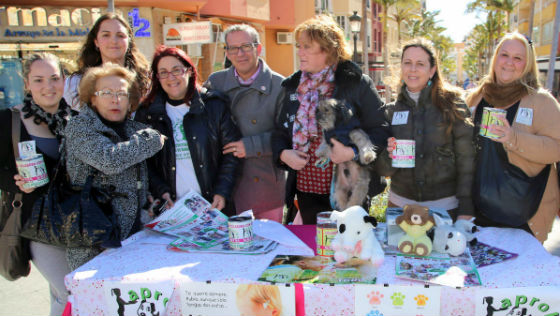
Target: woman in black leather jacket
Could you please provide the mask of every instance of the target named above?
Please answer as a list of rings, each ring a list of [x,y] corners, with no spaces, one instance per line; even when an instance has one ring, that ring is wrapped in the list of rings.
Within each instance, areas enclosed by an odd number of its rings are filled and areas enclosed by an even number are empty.
[[[227,97],[216,92],[203,90],[196,84],[197,72],[192,62],[185,52],[176,48],[161,46],[155,52],[152,64],[152,88],[136,115],[135,120],[148,124],[168,137],[162,150],[148,161],[151,194],[166,201],[168,209],[174,202],[189,190],[197,191],[216,208],[223,211],[227,215],[235,215],[235,209],[230,200],[239,161],[232,154],[222,155],[222,149],[225,144],[239,140],[241,135],[230,115]]]
[[[333,165],[355,159],[358,153],[352,148],[332,139],[333,146],[330,161],[325,167],[316,167],[317,156],[314,154],[323,134],[316,124],[315,111],[319,101],[323,98],[332,98],[343,101],[350,105],[359,121],[360,128],[366,132],[378,152],[386,146],[386,140],[389,135],[389,126],[381,110],[382,102],[379,97],[372,80],[360,70],[358,66],[349,60],[351,55],[349,47],[344,38],[343,32],[332,18],[325,16],[318,16],[302,23],[296,29],[298,55],[301,69],[282,82],[283,90],[282,105],[271,140],[274,163],[288,170],[288,177],[286,187],[286,205],[292,208],[296,194],[301,215],[304,224],[315,224],[317,212],[332,210],[329,195],[331,187]],[[372,171],[368,194],[370,198],[383,191],[385,184],[384,179]]]

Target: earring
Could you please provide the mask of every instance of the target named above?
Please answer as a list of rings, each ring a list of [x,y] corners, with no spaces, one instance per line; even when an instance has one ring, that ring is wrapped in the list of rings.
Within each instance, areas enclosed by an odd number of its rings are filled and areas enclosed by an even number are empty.
[[[429,87],[432,85],[432,81],[431,78],[430,78],[427,84],[428,88]]]

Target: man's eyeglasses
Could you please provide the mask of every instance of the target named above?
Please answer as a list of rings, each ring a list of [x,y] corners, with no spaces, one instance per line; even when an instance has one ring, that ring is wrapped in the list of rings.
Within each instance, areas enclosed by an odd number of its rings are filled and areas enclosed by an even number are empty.
[[[171,73],[174,77],[179,77],[190,71],[190,69],[188,68],[177,68],[170,71],[171,72],[165,71],[161,71],[157,73],[157,77],[160,79],[164,79],[168,78]]]
[[[114,91],[107,89],[104,90],[96,91],[94,94],[99,97],[108,99],[111,98],[117,97],[119,99],[128,99],[129,97],[129,93],[126,91]]]
[[[246,53],[251,52],[256,45],[259,45],[256,43],[245,43],[247,44],[243,44],[240,46],[226,46],[225,48],[228,54],[237,55],[240,49],[243,53]]]

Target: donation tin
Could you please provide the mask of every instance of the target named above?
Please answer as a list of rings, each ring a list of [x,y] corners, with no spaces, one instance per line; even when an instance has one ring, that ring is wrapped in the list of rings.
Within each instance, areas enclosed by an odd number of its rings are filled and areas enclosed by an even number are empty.
[[[337,233],[337,226],[335,222],[330,219],[331,213],[333,213],[329,211],[317,213],[317,224],[316,228],[317,234],[316,239],[317,249],[316,251],[318,255],[325,257],[333,257],[334,253],[330,246],[332,240]]]
[[[29,157],[16,159],[16,165],[18,170],[18,174],[22,176],[25,183],[23,187],[27,189],[30,188],[34,188],[42,186],[48,183],[49,181],[45,163],[42,154],[37,154]]]
[[[245,249],[251,246],[253,241],[253,237],[252,218],[249,216],[231,216],[228,220],[228,227],[229,243],[231,248],[237,250]]]
[[[396,146],[395,150],[393,150],[392,155],[392,167],[397,168],[415,168],[415,140],[395,140]]]
[[[506,112],[505,110],[488,107],[484,107],[481,121],[480,126],[479,135],[489,138],[496,139],[500,138],[500,136],[491,132],[490,131],[490,126],[495,125],[503,125],[499,118],[506,118]]]

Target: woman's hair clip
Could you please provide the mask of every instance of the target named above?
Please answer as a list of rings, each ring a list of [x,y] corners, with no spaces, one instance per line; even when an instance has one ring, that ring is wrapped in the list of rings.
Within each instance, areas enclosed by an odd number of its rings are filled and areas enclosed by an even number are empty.
[[[267,309],[270,303],[268,302],[270,301],[265,301],[263,304],[263,309]]]
[[[532,48],[533,45],[533,41],[526,35],[523,36],[526,38],[526,39],[528,43]]]

